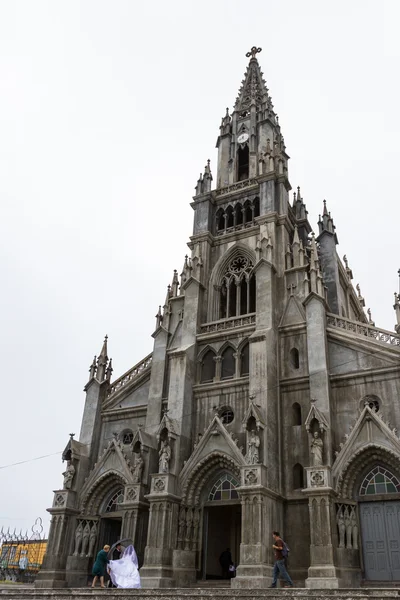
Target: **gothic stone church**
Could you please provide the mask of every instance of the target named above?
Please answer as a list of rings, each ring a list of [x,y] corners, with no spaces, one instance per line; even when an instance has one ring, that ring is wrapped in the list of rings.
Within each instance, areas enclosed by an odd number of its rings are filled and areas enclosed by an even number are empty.
[[[290,548],[289,569],[296,586],[315,588],[358,587],[363,581],[400,582],[400,441],[396,428],[400,429],[400,297],[395,294],[396,333],[377,328],[364,310],[364,301],[345,256],[342,262],[336,251],[338,240],[333,219],[324,202],[315,237],[299,187],[292,196],[287,153],[281,129],[253,47],[234,108],[223,117],[217,141],[218,159],[215,189],[209,161],[198,181],[193,199],[194,225],[181,275],[175,270],[163,305],[156,316],[153,352],[115,380],[106,342],[91,367],[79,440],[71,438],[64,452],[64,486],[54,494],[49,542],[45,563],[36,583],[38,587],[86,586],[94,556],[102,546],[123,539],[133,540],[139,557],[143,587],[182,587],[195,585],[196,580],[221,578],[220,553],[229,546],[238,571],[231,584],[235,588],[264,587],[271,585],[273,530],[279,530]]]

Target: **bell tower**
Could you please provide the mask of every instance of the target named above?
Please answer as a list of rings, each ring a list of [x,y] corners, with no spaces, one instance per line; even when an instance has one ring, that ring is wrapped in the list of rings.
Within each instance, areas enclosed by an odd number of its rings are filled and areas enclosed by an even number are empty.
[[[278,117],[274,111],[272,101],[256,56],[262,49],[254,46],[246,55],[250,60],[235,103],[233,112],[230,116],[228,107],[220,127],[220,134],[217,141],[218,157],[217,189],[222,188],[267,174],[276,170],[279,175],[287,175],[287,156],[283,137],[281,134]]]

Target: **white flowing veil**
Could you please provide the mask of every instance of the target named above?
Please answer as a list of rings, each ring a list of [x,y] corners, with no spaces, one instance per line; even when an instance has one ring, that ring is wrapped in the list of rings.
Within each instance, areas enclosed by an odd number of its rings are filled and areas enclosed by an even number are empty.
[[[125,558],[130,557],[137,569],[139,568],[137,555],[133,546],[134,545],[129,545],[125,550],[122,555],[122,558]]]
[[[109,563],[110,576],[114,585],[119,588],[140,588],[141,586],[138,564],[138,559],[132,543],[124,550],[124,551],[120,558],[116,560],[110,560]]]

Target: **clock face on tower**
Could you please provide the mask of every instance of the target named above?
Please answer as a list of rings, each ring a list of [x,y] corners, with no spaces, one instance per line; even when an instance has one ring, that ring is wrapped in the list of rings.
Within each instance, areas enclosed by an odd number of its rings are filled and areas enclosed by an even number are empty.
[[[239,144],[243,144],[244,143],[248,140],[249,136],[247,133],[242,133],[242,134],[238,136],[237,140]]]

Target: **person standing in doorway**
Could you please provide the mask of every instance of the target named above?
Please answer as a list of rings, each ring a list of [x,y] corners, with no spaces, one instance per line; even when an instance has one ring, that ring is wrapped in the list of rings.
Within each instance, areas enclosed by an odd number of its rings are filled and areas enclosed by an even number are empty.
[[[223,579],[229,579],[230,577],[229,567],[233,564],[232,557],[229,547],[226,550],[222,552],[219,558],[219,560],[222,570],[223,575]]]
[[[275,560],[273,572],[273,580],[270,588],[276,588],[279,575],[282,576],[286,583],[283,587],[294,587],[293,582],[290,577],[287,571],[285,563],[285,559],[287,558],[287,552],[285,543],[282,540],[278,531],[273,531],[274,544],[271,546],[274,550]]]
[[[108,552],[110,549],[110,545],[105,545],[102,550],[99,551],[97,555],[96,560],[93,566],[92,573],[94,577],[92,584],[93,589],[95,587],[98,577],[100,580],[100,586],[105,589],[105,577],[107,569],[108,557]]]

